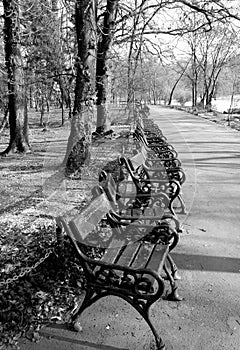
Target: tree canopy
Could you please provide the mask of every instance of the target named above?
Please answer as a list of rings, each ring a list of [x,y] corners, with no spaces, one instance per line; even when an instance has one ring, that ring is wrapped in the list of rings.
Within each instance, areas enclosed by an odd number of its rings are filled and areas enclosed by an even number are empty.
[[[192,96],[192,104],[196,105],[199,101],[207,108],[211,108],[211,100],[215,94],[222,71],[228,61],[238,54],[239,48],[239,10],[237,1],[201,0],[131,0],[127,2],[122,0],[84,0],[85,10],[81,8],[82,2],[71,0],[47,0],[41,1],[3,0],[3,13],[1,25],[5,44],[2,48],[1,77],[3,84],[0,92],[3,101],[7,99],[11,135],[9,146],[2,154],[17,150],[21,152],[29,149],[27,112],[30,107],[41,111],[40,124],[44,125],[44,113],[49,110],[52,104],[62,107],[62,125],[65,119],[64,109],[67,109],[70,118],[85,105],[97,106],[97,113],[93,115],[93,109],[89,110],[91,122],[97,133],[105,132],[109,127],[108,102],[124,99],[131,103],[137,98],[142,98],[149,102],[171,101],[170,95],[174,95],[178,88],[184,85]],[[91,80],[91,99],[83,92]],[[82,57],[91,57],[91,67]],[[3,114],[6,109],[6,103],[1,106]],[[95,14],[88,18],[90,9]],[[79,139],[86,138],[86,135],[80,135]],[[85,38],[89,44],[83,46]]]

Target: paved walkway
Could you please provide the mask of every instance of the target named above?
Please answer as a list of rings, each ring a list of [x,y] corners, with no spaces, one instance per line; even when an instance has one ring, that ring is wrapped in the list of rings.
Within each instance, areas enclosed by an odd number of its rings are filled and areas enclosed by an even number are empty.
[[[240,207],[240,133],[187,113],[158,107],[151,107],[151,116],[159,125],[163,132],[178,151],[187,175],[187,181],[183,188],[189,214],[182,217],[186,231],[183,235],[174,255],[182,276],[180,284],[180,291],[185,300],[179,303],[164,301],[160,301],[153,306],[151,316],[155,325],[161,330],[161,334],[167,345],[167,350],[240,350]],[[114,349],[145,350],[150,350],[152,335],[145,323],[133,309],[120,299],[109,297],[100,301],[89,309],[85,311],[82,320],[83,331],[79,333],[68,332],[61,324],[41,330],[43,337],[39,343],[27,342],[21,345],[21,350],[70,350]]]
[[[183,189],[189,213],[184,221],[188,233],[183,236],[176,250],[175,259],[182,271],[182,290],[185,300],[175,309],[171,313],[167,322],[168,330],[163,339],[169,339],[173,349],[200,350],[231,350],[240,350],[240,227],[240,133],[196,116],[183,112],[155,107],[151,107],[151,114],[169,140],[179,152],[179,157],[182,161],[187,175],[187,182]],[[160,303],[156,308],[160,311]]]

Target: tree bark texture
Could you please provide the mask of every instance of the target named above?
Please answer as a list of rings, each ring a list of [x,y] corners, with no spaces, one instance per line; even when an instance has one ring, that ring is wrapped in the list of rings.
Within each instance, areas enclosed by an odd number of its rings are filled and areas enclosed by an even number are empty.
[[[8,123],[8,107],[6,107],[4,111],[4,117],[1,124],[0,129],[0,135],[1,133],[4,129],[5,127]]]
[[[10,137],[9,145],[6,150],[1,153],[5,155],[12,151],[24,152],[29,148],[28,135],[28,127],[26,124],[24,117],[25,93],[23,68],[20,47],[20,38],[19,9],[17,0],[3,0],[4,12],[4,31],[5,53],[5,59],[8,78],[8,107],[9,115]]]
[[[107,56],[110,49],[112,43],[115,26],[115,22],[118,5],[119,0],[108,0],[107,3],[103,21],[103,26],[100,31],[100,37],[98,41],[97,50],[96,76],[96,80],[97,102],[96,100],[97,108],[97,119],[96,132],[102,133],[108,129],[109,125],[107,106],[106,106],[108,90],[109,88],[108,84],[107,61]]]
[[[90,157],[90,148],[92,129],[92,122],[94,110],[93,106],[95,95],[96,55],[96,30],[95,7],[95,1],[91,0],[76,0],[75,15],[75,21],[78,52],[76,62],[76,75],[75,96],[73,114],[71,121],[71,130],[69,138],[65,157],[63,165],[66,165],[66,171],[67,175],[81,172],[81,166],[86,164]]]

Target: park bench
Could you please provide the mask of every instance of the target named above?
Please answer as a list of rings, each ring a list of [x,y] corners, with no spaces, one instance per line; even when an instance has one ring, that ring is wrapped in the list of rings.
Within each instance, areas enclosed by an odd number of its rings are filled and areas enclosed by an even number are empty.
[[[114,180],[111,173],[107,173],[103,170],[100,174],[100,185],[104,190],[109,200],[112,204],[112,207],[114,211],[114,217],[122,224],[134,222],[136,225],[139,221],[148,225],[156,225],[163,221],[168,221],[172,228],[178,232],[182,231],[181,228],[180,223],[176,215],[171,209],[171,200],[168,195],[162,191],[155,193],[152,191],[151,186],[147,186],[148,180],[144,178],[142,186],[140,179],[134,175],[131,169],[127,168],[130,174],[131,180],[125,180],[118,184]]]
[[[153,147],[149,147],[142,139],[138,139],[138,141],[136,144],[136,151],[138,151],[143,152],[146,158],[146,159],[153,160],[157,161],[159,165],[160,163],[166,168],[174,168],[181,167],[181,162],[172,150],[162,150],[161,146],[159,147],[157,143],[152,145],[154,146]]]
[[[157,167],[150,167],[146,165],[146,161],[142,153],[140,152],[131,158],[121,157],[120,161],[125,165],[132,177],[137,177],[139,184],[147,178],[148,180],[148,185],[151,189],[152,197],[157,197],[163,194],[167,196],[168,200],[168,208],[172,214],[176,216],[176,213],[174,208],[174,204],[176,204],[176,199],[178,199],[180,203],[181,207],[181,213],[185,212],[185,205],[181,195],[181,184],[179,181],[179,169],[167,169],[161,166]],[[176,171],[176,174],[173,172]]]
[[[112,215],[119,225],[125,226],[130,225],[141,227],[145,227],[145,229],[151,230],[152,227],[156,227],[161,224],[168,224],[175,232],[175,236],[182,231],[181,225],[176,215],[171,212],[170,213],[166,210],[169,206],[170,200],[167,194],[161,191],[157,193],[151,192],[151,186],[144,190],[145,187],[139,186],[141,190],[138,189],[138,178],[134,178],[131,169],[126,169],[131,172],[131,176],[134,181],[130,181],[131,185],[129,189],[129,181],[127,181],[127,188],[125,185],[123,190],[122,188],[122,184],[126,185],[126,181],[116,183],[111,174],[104,171],[101,172],[99,178],[100,184],[112,205]],[[171,258],[169,254],[168,259],[171,267],[172,277],[170,280],[172,288],[171,299],[174,300],[180,300],[177,291],[177,285],[175,281],[180,278],[178,274],[178,270],[176,265],[172,258]],[[145,180],[143,185],[146,186]]]
[[[119,222],[118,218],[114,216],[112,204],[107,197],[104,191],[99,186],[92,191],[95,195],[89,205],[76,216],[70,220],[60,216],[56,218],[58,237],[64,230],[74,246],[86,279],[86,292],[82,303],[72,315],[71,325],[77,330],[79,317],[85,309],[101,298],[111,295],[122,298],[135,308],[148,324],[154,336],[158,349],[165,349],[164,343],[150,320],[149,313],[150,307],[164,295],[165,283],[163,276],[171,283],[172,292],[167,297],[172,300],[181,300],[177,293],[177,288],[174,282],[174,275],[171,264],[169,269],[169,263],[171,259],[169,253],[176,245],[178,241],[178,234],[165,222],[151,227],[132,223],[127,225]],[[101,256],[97,258],[88,254],[89,247],[103,248]]]
[[[135,139],[139,139],[141,142],[145,144],[145,146],[153,150],[157,153],[163,149],[164,151],[167,148],[172,151],[174,151],[175,155],[174,158],[177,158],[177,153],[174,149],[172,145],[171,145],[167,142],[167,138],[165,137],[157,124],[150,118],[144,117],[145,116],[140,116],[136,118],[135,125],[135,131],[134,133]],[[172,157],[172,154],[170,152],[169,157]]]
[[[162,159],[167,158],[172,158],[177,159],[178,154],[177,153],[173,146],[166,142],[162,142],[150,143],[146,140],[145,134],[141,133],[136,129],[133,133],[133,138],[136,144],[137,147],[140,143],[140,145],[144,145],[144,146],[150,155],[154,153],[160,158]]]
[[[185,181],[186,178],[183,169],[180,167],[167,167],[165,162],[162,162],[162,160],[156,159],[149,159],[145,148],[143,147],[140,151],[130,158],[127,159],[123,156],[120,161],[125,164],[127,168],[132,170],[134,173],[139,175],[139,180],[141,183],[141,179],[147,177],[153,192],[156,193],[162,192],[167,193],[170,199],[169,206],[172,213],[175,214],[173,207],[174,201],[178,198],[181,208],[181,213],[186,213],[186,206],[184,200],[182,196],[182,185]]]
[[[147,140],[152,141],[150,140],[158,139],[167,142],[167,139],[163,134],[159,127],[154,122],[152,119],[145,118],[145,119],[139,117],[139,118],[136,119],[136,129],[140,131],[140,133],[144,133],[146,136]]]
[[[173,206],[173,202],[176,196],[179,200],[181,208],[181,213],[186,214],[186,207],[182,195],[181,187],[185,181],[186,177],[177,154],[172,145],[169,144],[159,128],[152,119],[148,118],[147,113],[139,113],[139,109],[136,109],[135,126],[135,130],[133,133],[133,137],[135,141],[135,151],[136,155],[127,160],[133,171],[141,174],[140,180],[144,176],[143,174],[147,171],[151,186],[154,187],[154,191],[156,191],[156,187],[161,188],[165,193],[167,189],[172,190],[173,181],[177,181],[174,185],[174,190],[171,195],[172,200],[169,206],[174,214]],[[175,186],[179,187],[177,191]],[[174,195],[178,192],[177,196]]]
[[[131,181],[135,184],[135,188],[139,198],[142,191],[141,199],[144,195],[146,197],[149,190],[155,193],[155,199],[157,194],[161,193],[161,198],[163,201],[162,194],[167,194],[169,207],[172,214],[176,215],[173,206],[175,199],[178,198],[181,206],[181,212],[185,214],[185,204],[182,197],[181,186],[185,180],[185,174],[180,165],[180,161],[171,154],[171,157],[160,158],[143,143],[139,142],[136,146],[136,155],[127,159],[123,157],[119,160],[119,164],[125,166],[131,178]],[[152,200],[154,197],[152,194]],[[112,173],[113,169],[111,169]]]
[[[153,180],[154,178],[154,183],[159,183],[159,186],[166,179],[178,181],[180,188],[177,198],[178,197],[181,207],[181,212],[186,214],[186,209],[184,201],[182,195],[181,187],[185,181],[186,177],[184,172],[181,166],[181,163],[177,157],[177,154],[171,145],[165,144],[160,143],[160,147],[158,142],[148,144],[148,143],[142,129],[139,133],[136,128],[134,134],[136,145],[136,155],[128,161],[133,170],[142,169],[144,168],[148,173]],[[152,179],[150,183],[153,183]]]
[[[139,143],[137,148],[136,153],[133,157],[129,158],[127,162],[122,159],[123,162],[128,163],[128,167],[139,174],[144,178],[143,174],[147,172],[149,179],[149,183],[156,188],[156,186],[164,190],[164,186],[172,187],[171,183],[178,187],[179,187],[177,196],[175,196],[172,196],[171,204],[176,197],[178,198],[181,206],[181,212],[184,213],[186,212],[186,207],[182,195],[182,190],[181,188],[184,183],[186,179],[185,173],[181,166],[172,158],[159,158],[159,155],[155,154],[150,150],[146,147],[144,143]]]
[[[136,128],[133,134],[134,139],[136,140],[145,146],[148,150],[153,152],[158,155],[162,155],[162,159],[167,158],[171,158],[176,159],[180,166],[181,162],[177,158],[178,155],[173,146],[170,144],[165,140],[160,137],[155,136],[150,139],[146,137],[145,133],[143,130],[139,130],[139,128]]]

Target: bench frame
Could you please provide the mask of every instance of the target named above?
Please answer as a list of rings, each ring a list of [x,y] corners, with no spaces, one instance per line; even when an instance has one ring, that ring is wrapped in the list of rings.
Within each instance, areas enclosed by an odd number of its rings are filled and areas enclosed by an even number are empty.
[[[161,241],[157,243],[160,250],[156,252],[159,257],[159,267],[158,272],[149,268],[133,268],[115,263],[111,263],[100,260],[96,260],[87,256],[81,248],[86,245],[79,242],[87,237],[88,233],[82,223],[87,218],[91,220],[90,216],[93,215],[93,227],[98,222],[104,219],[109,223],[113,232],[122,239],[124,235],[124,231],[114,216],[112,210],[112,206],[104,192],[102,190],[97,203],[103,203],[103,207],[99,209],[97,205],[93,208],[98,208],[96,213],[89,216],[89,209],[96,198],[76,217],[69,221],[61,217],[56,218],[57,228],[57,234],[59,238],[64,230],[75,248],[86,278],[86,292],[83,300],[80,306],[73,312],[71,325],[76,331],[78,328],[78,319],[84,310],[102,298],[110,295],[119,297],[123,299],[136,309],[148,324],[154,336],[157,345],[157,349],[161,350],[165,349],[165,345],[151,321],[149,315],[149,310],[152,304],[161,298],[165,289],[165,284],[163,278],[159,275],[163,270],[172,287],[172,296],[177,291],[174,285],[174,271],[172,271],[171,259],[169,253],[176,245],[178,241],[178,234],[166,224],[160,227],[165,233],[166,242]],[[167,261],[170,263],[171,272],[170,273],[166,265]],[[172,298],[172,300],[181,300],[181,298]],[[133,231],[137,228],[133,224]],[[97,193],[101,192],[98,188]],[[156,243],[147,243],[152,245]]]

